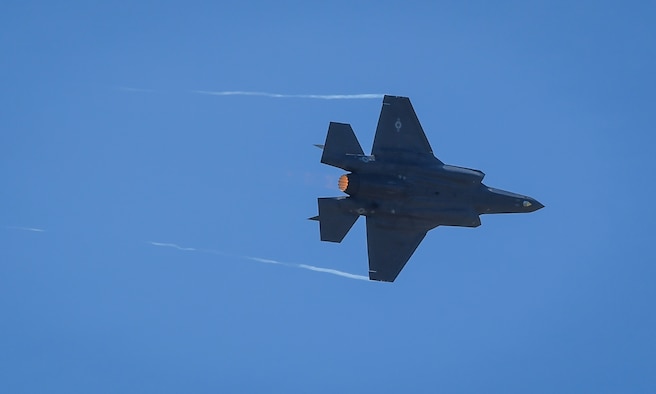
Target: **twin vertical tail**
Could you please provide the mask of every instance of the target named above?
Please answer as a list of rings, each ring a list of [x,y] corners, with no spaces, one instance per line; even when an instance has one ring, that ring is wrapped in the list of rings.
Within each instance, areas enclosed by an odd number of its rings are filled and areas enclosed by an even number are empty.
[[[359,214],[351,213],[347,206],[349,202],[347,197],[339,197],[335,198],[319,198],[318,203],[319,215],[309,219],[319,221],[320,225],[320,236],[322,241],[334,242],[338,243],[342,241],[359,217]]]
[[[318,205],[319,215],[309,219],[320,221],[320,236],[322,241],[341,242],[357,220],[359,215],[351,211],[351,202],[348,197],[338,197],[334,198],[318,198]],[[350,125],[342,123],[330,122],[325,145],[315,145],[323,150],[321,163],[344,169],[348,171],[351,170],[349,163],[353,163],[353,156],[362,156],[364,153]]]
[[[349,165],[353,156],[362,156],[364,153],[350,125],[350,124],[331,122],[328,131],[322,154],[321,163],[348,170],[350,170]]]

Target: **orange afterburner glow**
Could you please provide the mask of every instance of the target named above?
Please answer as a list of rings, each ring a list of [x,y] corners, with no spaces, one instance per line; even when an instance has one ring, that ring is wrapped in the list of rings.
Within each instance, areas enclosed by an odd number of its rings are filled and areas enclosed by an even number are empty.
[[[340,177],[338,181],[338,186],[340,191],[345,192],[348,187],[348,176],[345,174]]]

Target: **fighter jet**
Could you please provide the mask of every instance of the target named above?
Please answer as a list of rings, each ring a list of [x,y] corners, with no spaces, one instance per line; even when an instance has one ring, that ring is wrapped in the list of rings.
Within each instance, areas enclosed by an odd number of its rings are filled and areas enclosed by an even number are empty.
[[[489,187],[482,183],[485,174],[479,170],[448,165],[436,158],[408,97],[385,95],[376,131],[371,155],[365,155],[352,129],[350,124],[331,122],[324,145],[316,145],[324,150],[320,162],[349,172],[338,179],[338,188],[349,196],[318,199],[318,215],[309,219],[319,221],[321,241],[341,242],[359,217],[365,215],[367,237],[370,280],[391,282],[395,280],[429,230],[441,226],[477,227],[481,225],[480,214],[533,212],[544,207],[539,201],[527,196]]]

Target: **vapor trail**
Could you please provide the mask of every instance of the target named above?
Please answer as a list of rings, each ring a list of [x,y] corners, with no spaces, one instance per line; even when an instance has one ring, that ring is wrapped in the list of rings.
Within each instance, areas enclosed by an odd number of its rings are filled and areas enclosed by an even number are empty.
[[[333,269],[318,267],[310,265],[304,264],[298,264],[282,262],[274,260],[248,256],[240,256],[240,257],[259,262],[271,264],[275,264],[284,265],[289,267],[305,269],[317,272],[327,273],[353,279],[365,280],[369,281],[369,278],[365,276],[353,274]]]
[[[358,275],[333,269],[325,268],[304,264],[299,264],[283,262],[275,260],[257,257],[232,255],[211,249],[200,249],[189,247],[182,247],[174,243],[166,243],[149,241],[149,243],[154,246],[164,247],[168,247],[184,251],[189,251],[220,255],[244,259],[267,264],[272,264],[295,268],[304,269],[318,272],[331,274],[348,278],[368,281],[370,279],[366,276]]]
[[[329,100],[350,99],[378,99],[383,98],[383,94],[366,93],[360,94],[332,94],[328,95],[318,94],[286,94],[262,92],[250,91],[213,91],[193,90],[192,93],[220,96],[255,96],[275,98],[294,98],[317,99]]]
[[[165,247],[169,247],[184,251],[195,251],[198,250],[194,248],[182,247],[176,244],[172,243],[168,243],[152,242],[153,241],[149,242],[151,245]]]
[[[37,232],[45,232],[46,230],[39,228],[30,227],[10,226],[5,226],[5,228],[10,229],[26,231]]]
[[[123,86],[119,86],[115,88],[118,90],[130,92],[149,93],[154,93],[155,91],[156,90],[148,89],[138,88]]]
[[[258,262],[270,264],[287,265],[289,266],[289,264],[269,259],[260,258],[256,257],[246,256],[238,256],[245,259],[247,259]]]
[[[366,280],[368,281],[370,279],[366,276],[358,275],[345,272],[333,269],[319,267],[303,264],[296,265],[300,268],[311,270],[317,272],[329,273],[332,274],[349,278],[353,279]]]

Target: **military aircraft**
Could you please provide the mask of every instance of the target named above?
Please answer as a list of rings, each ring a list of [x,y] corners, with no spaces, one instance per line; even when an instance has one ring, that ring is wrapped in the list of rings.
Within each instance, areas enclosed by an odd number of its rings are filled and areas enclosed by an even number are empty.
[[[350,172],[338,178],[338,188],[349,196],[318,199],[318,215],[309,219],[320,222],[320,237],[322,241],[341,242],[360,215],[366,216],[366,224],[370,280],[393,282],[424,238],[429,230],[439,226],[479,227],[481,223],[479,215],[498,213],[526,213],[542,209],[543,205],[531,197],[489,187],[482,183],[485,174],[478,170],[448,165],[436,158],[408,97],[385,95],[376,131],[371,155],[365,155],[352,129],[350,124],[331,122],[324,145],[316,145],[323,150],[321,162]]]

